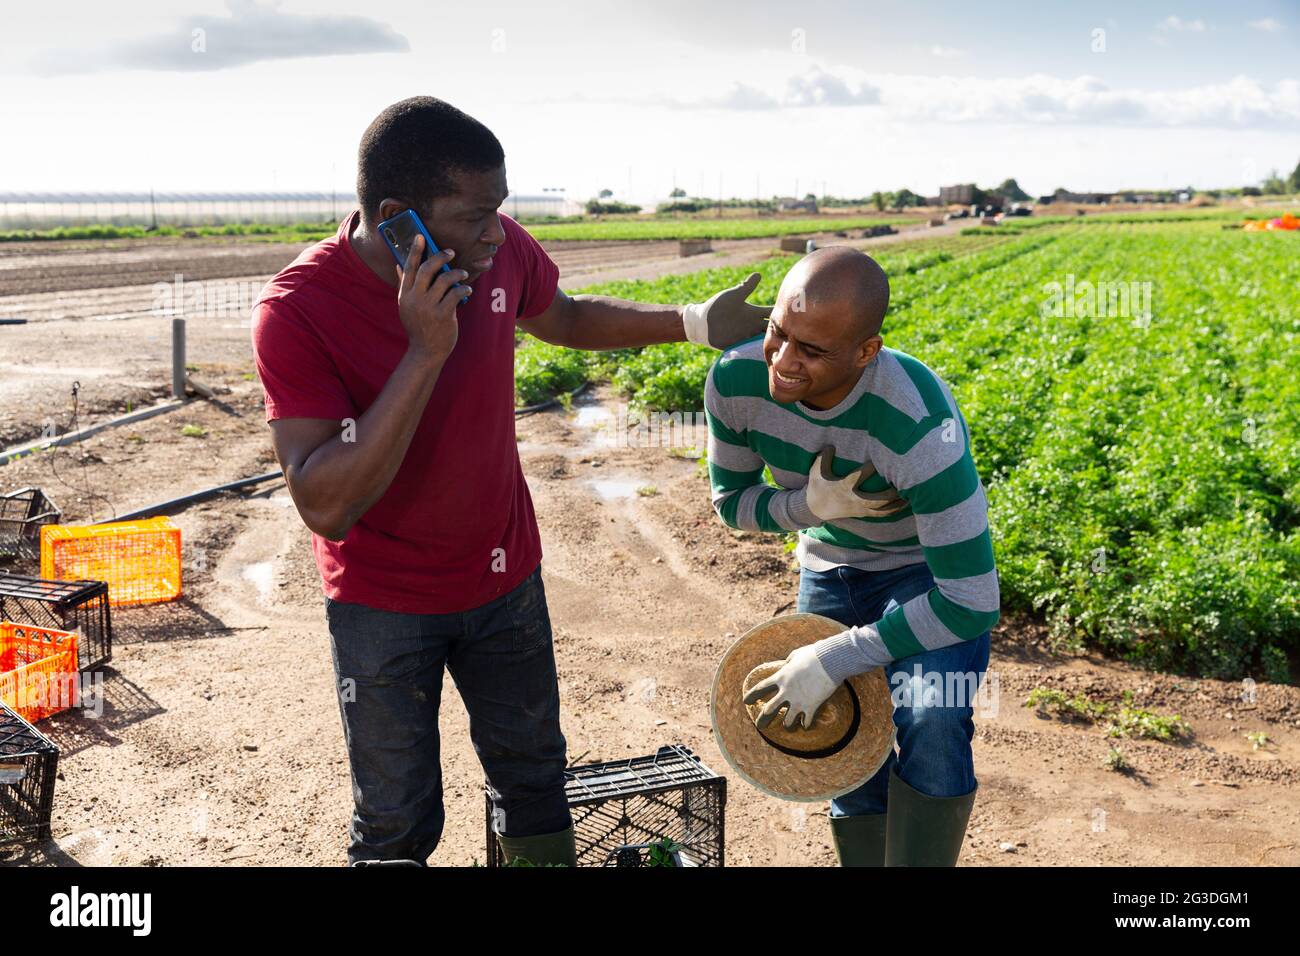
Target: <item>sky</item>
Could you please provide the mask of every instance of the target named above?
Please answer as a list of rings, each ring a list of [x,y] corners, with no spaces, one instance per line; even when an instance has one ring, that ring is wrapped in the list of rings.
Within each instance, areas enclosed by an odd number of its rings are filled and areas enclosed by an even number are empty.
[[[54,17],[40,4],[6,6],[0,51],[0,191],[94,191],[351,190],[358,139],[372,118],[388,104],[419,93],[439,96],[484,121],[504,144],[511,189],[524,194],[556,187],[581,200],[606,187],[629,202],[653,202],[677,185],[692,195],[761,196],[813,193],[856,196],[905,187],[928,196],[950,182],[994,185],[1012,176],[1028,191],[1237,186],[1256,183],[1275,168],[1287,175],[1300,161],[1300,0],[1216,2],[1036,2],[688,0],[535,3],[504,0],[443,12],[417,0],[281,0],[148,0],[110,4],[65,0]]]

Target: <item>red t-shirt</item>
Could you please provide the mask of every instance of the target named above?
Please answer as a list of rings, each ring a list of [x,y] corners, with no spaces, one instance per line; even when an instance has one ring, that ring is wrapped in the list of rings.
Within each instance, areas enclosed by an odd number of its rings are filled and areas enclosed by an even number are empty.
[[[490,269],[476,280],[470,301],[458,307],[458,341],[442,370],[401,465],[388,489],[338,543],[313,534],[313,547],[325,594],[332,599],[405,613],[451,613],[480,606],[518,585],[541,561],[541,546],[532,505],[517,451],[514,414],[514,336],[516,320],[541,314],[550,304],[557,290],[558,268],[536,241],[511,218],[501,215],[505,238]],[[334,236],[308,249],[266,285],[253,309],[251,342],[264,390],[267,421],[283,418],[359,419],[379,395],[407,348],[408,338],[398,316],[397,292],[375,275],[354,250],[348,238],[360,215],[354,210]]]

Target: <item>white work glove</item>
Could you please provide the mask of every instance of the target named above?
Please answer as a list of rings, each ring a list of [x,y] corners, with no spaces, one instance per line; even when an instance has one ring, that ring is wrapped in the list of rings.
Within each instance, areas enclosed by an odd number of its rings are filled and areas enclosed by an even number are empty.
[[[845,518],[862,517],[879,510],[881,502],[857,491],[855,487],[875,470],[869,462],[847,476],[836,478],[831,470],[836,451],[833,446],[828,446],[819,454],[810,471],[804,493],[807,509],[822,522]]]
[[[763,333],[772,307],[751,304],[744,301],[758,286],[761,277],[759,273],[751,273],[742,283],[714,294],[705,302],[685,305],[683,312],[683,323],[687,341],[711,346],[716,349],[724,349]]]
[[[822,704],[841,686],[829,676],[820,661],[813,644],[794,649],[787,657],[786,662],[776,673],[753,687],[743,698],[744,703],[753,704],[771,694],[771,698],[763,708],[755,722],[759,729],[765,728],[773,719],[782,706],[789,706],[783,722],[786,729],[793,728],[798,717],[803,716],[802,726],[805,730],[811,727]]]

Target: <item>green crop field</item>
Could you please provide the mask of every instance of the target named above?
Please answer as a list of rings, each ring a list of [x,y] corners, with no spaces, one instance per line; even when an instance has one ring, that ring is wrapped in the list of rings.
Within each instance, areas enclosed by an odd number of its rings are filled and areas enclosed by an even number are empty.
[[[576,222],[525,224],[529,232],[540,241],[559,240],[670,240],[684,238],[733,239],[775,237],[807,233],[843,231],[884,224],[901,224],[920,221],[920,217],[911,216],[879,217],[842,217],[820,216],[791,218],[758,217],[754,218],[672,218],[595,220]]]
[[[871,217],[850,216],[715,218],[710,217],[589,219],[578,221],[523,224],[539,240],[623,241],[630,240],[672,240],[682,238],[732,239],[774,237],[807,233],[843,231],[885,224],[902,224],[920,221],[918,216]],[[240,224],[186,227],[164,226],[152,230],[137,226],[90,225],[39,230],[14,230],[0,233],[0,242],[9,241],[88,239],[132,239],[165,236],[209,237],[238,236],[256,240],[284,242],[316,241],[334,234],[338,227],[334,224],[293,223],[289,224]]]
[[[1010,236],[968,236],[883,250],[876,256],[891,277],[892,299],[884,330],[885,343],[921,358],[951,383],[972,430],[976,460],[989,493],[1004,606],[1040,612],[1065,644],[1091,643],[1148,666],[1227,678],[1285,679],[1300,644],[1300,233],[1242,233],[1211,222],[1059,225]],[[648,408],[687,411],[702,408],[702,381],[717,352],[686,344],[587,356],[525,340],[519,350],[520,398],[525,402],[598,376]],[[584,290],[660,302],[697,301],[753,270],[739,267],[639,283],[612,283]],[[755,299],[769,302],[794,256],[754,266],[765,277]]]

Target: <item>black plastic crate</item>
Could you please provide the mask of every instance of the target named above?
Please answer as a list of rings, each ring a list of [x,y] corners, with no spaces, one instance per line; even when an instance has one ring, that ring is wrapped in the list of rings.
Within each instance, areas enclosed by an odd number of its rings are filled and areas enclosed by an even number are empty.
[[[38,488],[27,488],[0,495],[0,560],[39,560],[40,546],[40,529],[42,525],[59,523],[62,516],[61,510]]]
[[[681,845],[676,865],[718,867],[724,866],[726,779],[710,771],[685,745],[664,746],[652,755],[566,769],[566,793],[574,823],[578,866],[645,866],[651,844],[667,838]],[[491,793],[486,799],[486,831],[487,865],[492,868],[506,865],[494,831]]]
[[[16,842],[43,841],[50,839],[53,800],[59,750],[52,742],[0,701],[0,844]]]
[[[0,620],[78,632],[79,668],[84,671],[107,663],[112,657],[111,613],[108,597],[108,585],[101,581],[54,581],[22,575],[0,573]]]

